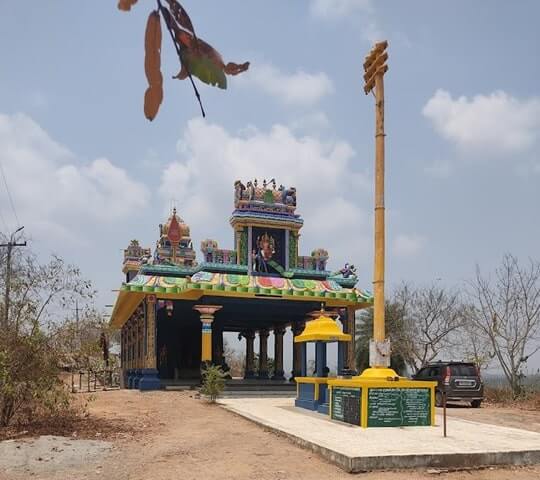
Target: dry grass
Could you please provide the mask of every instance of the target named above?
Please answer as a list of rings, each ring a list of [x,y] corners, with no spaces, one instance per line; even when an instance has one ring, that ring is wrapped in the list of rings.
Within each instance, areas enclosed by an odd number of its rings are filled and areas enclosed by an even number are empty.
[[[17,419],[8,427],[0,428],[0,440],[16,438],[31,437],[43,435],[68,436],[89,439],[99,438],[108,439],[123,437],[134,433],[138,429],[124,420],[118,419],[104,418],[90,414],[88,407],[93,400],[92,396],[74,396],[70,407],[55,414],[48,414],[44,413],[35,415],[30,421],[21,418]]]
[[[497,406],[501,406],[518,408],[526,410],[540,410],[540,391],[531,390],[527,390],[523,396],[517,399],[513,398],[511,390],[506,387],[495,387],[485,386],[484,394],[487,403]]]

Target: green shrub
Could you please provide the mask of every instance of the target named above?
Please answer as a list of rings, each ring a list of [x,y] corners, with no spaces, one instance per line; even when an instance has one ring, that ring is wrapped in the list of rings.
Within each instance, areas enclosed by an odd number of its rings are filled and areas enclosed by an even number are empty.
[[[225,380],[227,375],[220,366],[210,365],[203,370],[203,381],[201,389],[201,393],[209,398],[210,403],[214,403],[224,389],[225,385]]]

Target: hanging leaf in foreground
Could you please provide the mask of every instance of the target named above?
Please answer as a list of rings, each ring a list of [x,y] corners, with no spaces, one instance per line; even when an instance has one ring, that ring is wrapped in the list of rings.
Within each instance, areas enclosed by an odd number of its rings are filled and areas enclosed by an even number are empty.
[[[136,3],[137,3],[137,0],[119,0],[118,5],[118,9],[124,11],[130,11],[132,6]]]
[[[181,70],[174,78],[182,80],[188,77],[190,74],[195,76],[205,83],[224,89],[228,88],[225,74],[236,75],[247,70],[249,66],[249,62],[242,64],[231,63],[225,64],[219,52],[206,42],[181,27],[168,11],[165,11],[163,15],[167,26],[174,33],[174,37],[179,47],[179,56],[181,63]]]
[[[162,0],[167,3],[169,8],[165,7],[161,0],[157,0],[158,10],[152,12],[148,18],[145,37],[145,71],[149,86],[145,92],[144,111],[147,118],[151,121],[156,116],[163,98],[162,76],[160,71],[161,35],[160,15],[163,17],[180,62],[181,70],[174,78],[181,79],[189,78],[200,106],[204,118],[205,114],[198,90],[193,80],[193,75],[204,83],[224,89],[228,88],[226,75],[236,75],[245,71],[249,68],[249,62],[239,64],[231,62],[225,64],[219,52],[203,40],[197,37],[193,24],[187,12],[177,0]],[[119,0],[118,8],[123,11],[129,11],[138,0]]]
[[[149,86],[145,92],[144,101],[144,112],[147,119],[153,120],[156,116],[163,98],[163,78],[160,70],[161,58],[161,46],[162,38],[160,16],[157,10],[150,13],[147,22],[145,36],[145,72]]]

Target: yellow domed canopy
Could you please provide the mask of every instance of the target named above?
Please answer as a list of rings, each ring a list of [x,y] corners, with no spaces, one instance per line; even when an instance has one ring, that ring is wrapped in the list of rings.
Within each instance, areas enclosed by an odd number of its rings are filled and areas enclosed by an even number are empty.
[[[325,342],[344,341],[351,341],[352,338],[350,334],[344,334],[336,321],[325,315],[324,310],[321,310],[320,315],[315,319],[308,322],[303,332],[294,338],[294,343],[305,342],[312,342],[321,341]]]

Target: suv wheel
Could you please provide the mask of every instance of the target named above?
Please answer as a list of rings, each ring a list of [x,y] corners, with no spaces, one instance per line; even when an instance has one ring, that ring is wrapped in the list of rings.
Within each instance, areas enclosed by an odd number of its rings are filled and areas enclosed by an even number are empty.
[[[482,400],[472,400],[471,402],[471,406],[474,408],[479,408],[481,406]]]
[[[435,405],[438,407],[442,407],[443,405],[443,396],[441,392],[440,391],[436,391],[435,396]]]

